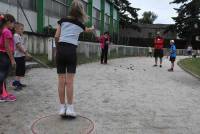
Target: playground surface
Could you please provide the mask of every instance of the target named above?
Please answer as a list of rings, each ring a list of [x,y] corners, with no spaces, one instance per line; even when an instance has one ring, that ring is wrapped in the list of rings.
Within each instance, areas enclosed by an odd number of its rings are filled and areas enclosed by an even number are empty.
[[[154,59],[145,57],[134,57],[132,58],[124,58],[112,60],[108,62],[108,65],[102,65],[98,63],[85,64],[77,67],[77,74],[75,78],[75,108],[77,113],[92,120],[95,126],[95,133],[98,134],[200,134],[200,81],[176,66],[174,72],[168,72],[167,70],[170,66],[170,62],[166,59],[164,59],[164,63],[162,68],[158,67],[152,67],[154,63]],[[39,68],[30,70],[23,82],[28,85],[23,91],[15,92],[12,90],[8,90],[17,95],[17,101],[10,103],[0,103],[0,134],[31,134],[31,127],[35,121],[42,117],[57,113],[58,108],[57,78],[56,69],[49,69]],[[53,126],[50,127],[46,124],[46,128],[63,130],[67,128],[58,124],[64,121],[56,116],[49,120],[48,124]],[[84,126],[84,120],[79,119],[77,119],[77,123],[75,122],[70,123],[70,120],[66,120],[70,128],[76,128],[79,122],[78,120],[81,120]],[[68,134],[67,129],[65,133],[59,133],[62,134]],[[45,131],[42,127],[45,125],[38,126]],[[41,124],[46,122],[40,122]]]

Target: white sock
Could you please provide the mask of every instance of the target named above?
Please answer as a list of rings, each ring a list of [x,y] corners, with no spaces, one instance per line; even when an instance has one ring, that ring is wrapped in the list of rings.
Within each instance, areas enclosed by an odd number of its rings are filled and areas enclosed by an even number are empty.
[[[60,104],[60,108],[65,108],[65,104]]]

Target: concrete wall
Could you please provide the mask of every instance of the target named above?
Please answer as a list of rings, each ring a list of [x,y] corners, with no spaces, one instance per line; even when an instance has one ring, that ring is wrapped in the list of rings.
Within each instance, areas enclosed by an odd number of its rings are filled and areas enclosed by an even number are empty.
[[[40,36],[24,34],[25,42],[26,46],[27,45],[28,50],[30,53],[39,54],[48,54],[49,61],[53,59],[53,50],[55,47],[54,39],[50,37],[46,37]],[[148,48],[144,47],[129,46],[117,45],[112,44],[109,49],[109,55],[116,57],[133,56],[147,56],[148,54]],[[90,58],[90,56],[94,56],[95,55],[100,56],[101,51],[99,43],[85,42],[79,42],[79,45],[77,49],[77,53],[79,54],[83,54],[85,57]],[[177,55],[185,55],[186,52],[185,49],[181,49],[177,50]],[[167,50],[168,49],[164,49],[165,54]]]
[[[48,54],[48,41],[52,39],[52,38],[40,36],[32,35],[24,34],[24,41],[27,48],[30,53],[37,54]]]

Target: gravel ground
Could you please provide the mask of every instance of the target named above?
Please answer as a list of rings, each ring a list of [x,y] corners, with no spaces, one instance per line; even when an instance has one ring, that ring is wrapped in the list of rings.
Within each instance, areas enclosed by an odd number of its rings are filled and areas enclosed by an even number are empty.
[[[82,65],[78,67],[75,79],[75,106],[76,110],[79,114],[89,118],[95,122],[95,133],[100,134],[200,134],[200,81],[182,70],[177,65],[174,72],[168,72],[167,70],[170,65],[168,59],[164,59],[164,63],[162,68],[152,66],[154,62],[153,58],[134,57],[136,58],[127,58],[117,59],[109,61],[108,65],[103,65],[96,63]],[[57,90],[57,78],[56,69],[46,69],[41,68],[30,70],[23,82],[28,85],[23,91],[17,92],[10,89],[9,91],[17,95],[17,102],[7,103],[0,103],[0,134],[31,134],[30,127],[35,120],[42,116],[51,114],[57,112],[59,105]],[[76,127],[74,124],[69,127]],[[60,134],[65,134],[61,132]]]

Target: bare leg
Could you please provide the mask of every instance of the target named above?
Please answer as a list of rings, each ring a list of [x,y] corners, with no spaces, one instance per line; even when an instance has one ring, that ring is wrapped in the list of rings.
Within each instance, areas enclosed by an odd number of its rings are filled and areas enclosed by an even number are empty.
[[[159,58],[155,57],[155,65],[157,65],[158,59]]]
[[[71,73],[67,73],[66,80],[67,95],[67,100],[68,104],[71,104],[69,105],[73,104],[73,88],[74,78],[75,74]]]
[[[174,62],[172,62],[171,67],[173,70],[174,68]]]
[[[162,58],[160,58],[160,65],[162,65]]]
[[[60,101],[61,104],[65,104],[65,86],[66,74],[59,74],[58,77],[58,89]]]

